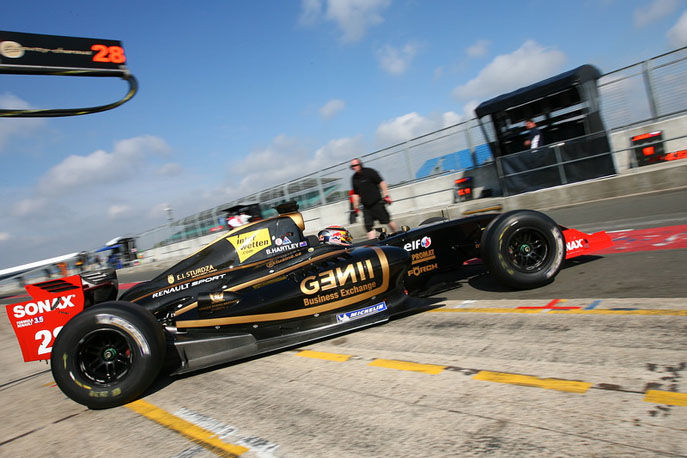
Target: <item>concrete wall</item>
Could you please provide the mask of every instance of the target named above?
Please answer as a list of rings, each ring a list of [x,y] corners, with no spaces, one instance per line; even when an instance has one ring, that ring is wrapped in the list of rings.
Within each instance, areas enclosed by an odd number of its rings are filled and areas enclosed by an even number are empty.
[[[389,207],[392,218],[400,225],[416,227],[428,217],[441,216],[453,219],[462,217],[466,213],[499,207],[504,211],[525,208],[539,210],[543,210],[609,198],[663,190],[687,188],[687,161],[675,161],[626,170],[615,176],[565,185],[507,197],[495,197],[479,198],[469,201],[454,203],[450,197],[442,193],[436,195],[432,201],[413,209],[394,203]],[[347,221],[347,204],[330,212],[322,213],[338,217],[326,221],[317,214],[318,209],[307,210],[303,213],[308,215],[305,220],[310,221],[316,226],[306,224],[306,234],[315,233],[327,224],[341,224],[348,227],[356,240],[364,238],[366,233],[362,225],[362,217],[356,224],[350,225]],[[411,191],[394,187],[389,193],[395,198],[396,194],[410,193],[423,194],[437,185],[429,180],[407,186],[415,188]],[[346,218],[340,215],[345,211]]]
[[[677,138],[687,136],[687,115],[682,115],[647,124],[643,124],[619,131],[611,132],[610,137],[611,147],[615,152],[616,169],[620,172],[628,169],[632,166],[634,153],[631,142],[631,138],[637,135],[657,131],[663,131],[663,140],[674,139],[676,140],[664,141],[665,153],[687,149],[687,138]]]

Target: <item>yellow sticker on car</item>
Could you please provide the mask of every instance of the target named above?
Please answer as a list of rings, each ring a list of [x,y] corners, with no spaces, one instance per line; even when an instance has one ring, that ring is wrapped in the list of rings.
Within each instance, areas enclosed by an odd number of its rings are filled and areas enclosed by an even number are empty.
[[[226,239],[233,245],[237,252],[240,263],[247,259],[266,248],[272,245],[272,243],[269,232],[267,228],[227,237]]]

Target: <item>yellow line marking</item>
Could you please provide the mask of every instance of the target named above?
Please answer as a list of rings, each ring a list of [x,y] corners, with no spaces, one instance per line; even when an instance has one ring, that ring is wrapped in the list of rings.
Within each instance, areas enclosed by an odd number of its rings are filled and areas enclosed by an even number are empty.
[[[415,363],[395,360],[376,359],[367,365],[367,366],[388,368],[392,369],[409,371],[420,372],[434,375],[442,372],[447,366],[428,364]]]
[[[683,406],[687,406],[687,393],[669,392],[665,391],[653,390],[648,390],[645,394],[644,401],[653,403],[670,405]]]
[[[219,439],[215,433],[200,427],[169,413],[158,407],[143,400],[138,400],[125,405],[126,407],[139,414],[167,428],[176,432],[220,456],[238,456],[250,450],[242,446],[226,443]]]
[[[306,357],[331,361],[340,362],[344,362],[349,360],[353,356],[351,355],[339,354],[333,353],[314,351],[309,350],[305,350],[296,354],[296,356]]]
[[[472,378],[478,380],[527,386],[576,393],[585,393],[592,385],[592,383],[560,379],[542,378],[533,376],[487,371],[480,371]]]
[[[440,313],[529,313],[541,313],[543,310],[550,314],[577,314],[600,315],[634,315],[657,316],[687,316],[687,310],[672,310],[666,309],[662,310],[658,309],[654,310],[606,310],[602,309],[590,310],[558,310],[534,309],[495,308],[439,308],[437,309],[429,310],[429,312]]]
[[[470,313],[518,313],[531,314],[533,313],[538,314],[543,310],[539,309],[526,309],[504,308],[439,308],[435,309],[429,310],[429,312],[441,313],[463,313],[461,312]]]

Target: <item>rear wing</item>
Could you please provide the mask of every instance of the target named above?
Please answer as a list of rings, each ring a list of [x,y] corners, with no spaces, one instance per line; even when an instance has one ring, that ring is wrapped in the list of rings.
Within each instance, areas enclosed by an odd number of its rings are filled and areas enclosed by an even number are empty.
[[[118,281],[115,269],[104,269],[46,281],[24,286],[32,300],[6,305],[7,315],[17,338],[25,362],[50,359],[53,342],[57,335],[66,323],[85,308],[100,302],[115,300],[118,292]]]
[[[80,275],[75,275],[31,285],[25,287],[32,299],[28,301],[12,304],[6,306],[7,315],[16,335],[20,345],[24,361],[46,360],[50,358],[52,346],[57,335],[64,325],[74,316],[82,311],[84,307],[84,294]]]

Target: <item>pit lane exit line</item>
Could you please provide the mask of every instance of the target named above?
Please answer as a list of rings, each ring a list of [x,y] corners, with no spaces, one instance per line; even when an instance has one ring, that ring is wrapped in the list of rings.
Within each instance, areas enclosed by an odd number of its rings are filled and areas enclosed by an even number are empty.
[[[216,434],[178,417],[142,399],[126,404],[127,408],[167,428],[178,433],[197,444],[220,456],[238,456],[248,451],[248,448],[237,445],[227,443],[219,439]]]

